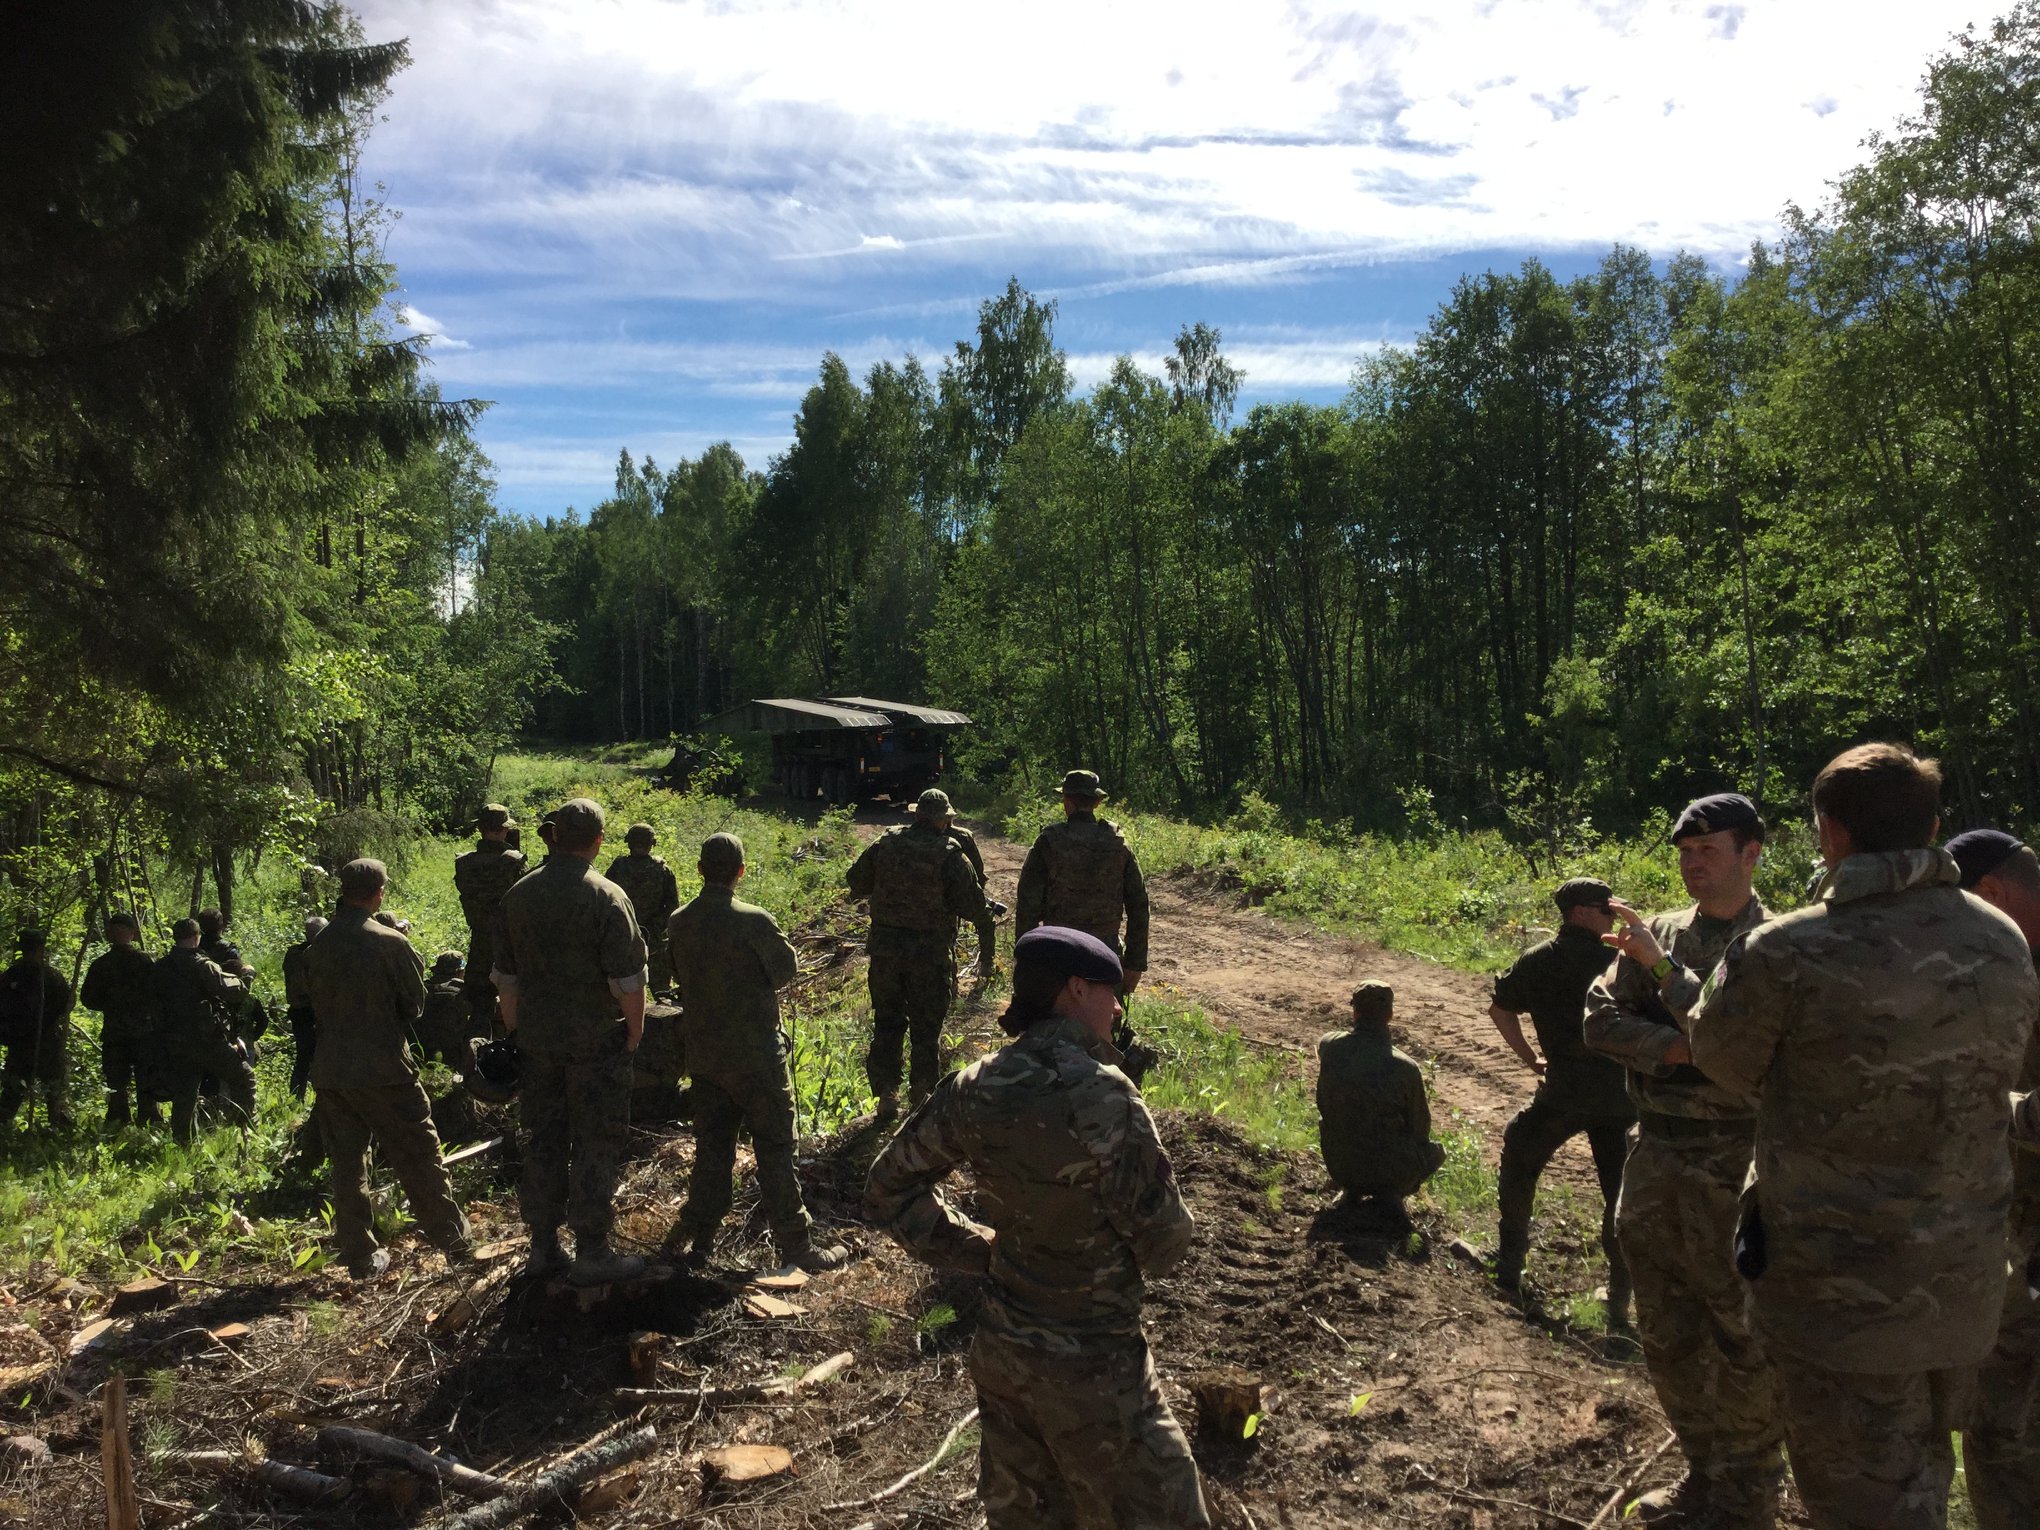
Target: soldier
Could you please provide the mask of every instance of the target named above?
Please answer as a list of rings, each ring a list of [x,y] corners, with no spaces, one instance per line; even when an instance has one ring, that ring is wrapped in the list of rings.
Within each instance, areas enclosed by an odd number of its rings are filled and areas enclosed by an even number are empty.
[[[2040,1144],[2015,1140],[2012,1152],[2013,1191],[2008,1272],[1995,1347],[1979,1372],[1976,1410],[1964,1433],[1962,1457],[1968,1496],[1979,1530],[2015,1530],[2040,1502],[2040,1297],[2033,1289],[2040,1272]],[[1982,828],[1954,837],[1945,846],[1962,871],[1962,886],[2015,921],[2030,948],[2040,952],[2040,860],[2029,847],[2003,831]],[[2040,1030],[2028,1042],[2017,1088],[2024,1093],[2040,1089]]]
[[[1144,1277],[1167,1273],[1190,1248],[1194,1229],[1151,1117],[1110,1044],[1124,969],[1109,945],[1085,932],[1049,926],[1033,929],[1016,943],[1012,1004],[999,1023],[1013,1040],[999,1051],[944,1079],[873,1164],[866,1189],[866,1214],[913,1255],[939,1268],[989,1277],[969,1363],[980,1407],[980,1494],[991,1530],[1086,1526],[1205,1527],[1210,1518],[1189,1446],[1161,1393],[1140,1321]],[[987,1226],[964,1217],[936,1189],[958,1165],[968,1166]]]
[[[1604,881],[1575,877],[1553,893],[1562,923],[1555,937],[1524,952],[1496,982],[1488,1015],[1506,1044],[1541,1081],[1531,1102],[1512,1119],[1504,1134],[1499,1176],[1500,1231],[1492,1269],[1498,1286],[1510,1292],[1519,1290],[1540,1174],[1561,1146],[1580,1133],[1586,1134],[1603,1195],[1602,1246],[1608,1262],[1607,1314],[1610,1327],[1626,1327],[1630,1294],[1629,1279],[1615,1231],[1615,1214],[1634,1111],[1626,1095],[1623,1070],[1609,1059],[1588,1051],[1581,1032],[1588,990],[1615,957],[1601,939],[1612,930],[1611,890]],[[1522,1035],[1521,1015],[1529,1013],[1543,1056]]]
[[[940,1031],[954,993],[954,931],[957,918],[976,920],[984,911],[983,889],[957,844],[946,833],[950,802],[939,788],[921,793],[912,825],[886,834],[868,846],[846,874],[850,892],[870,904],[868,984],[873,1013],[873,1036],[867,1059],[867,1077],[877,1101],[877,1121],[886,1122],[897,1116],[902,1046],[911,1037],[910,1101],[916,1106],[929,1095],[940,1073]]]
[[[554,812],[553,851],[543,865],[503,894],[498,916],[493,982],[501,1000],[501,1021],[517,1042],[520,1070],[520,1114],[526,1139],[519,1204],[532,1238],[527,1270],[536,1277],[567,1272],[579,1285],[629,1279],[644,1271],[642,1257],[613,1253],[609,1240],[614,1220],[613,1193],[624,1141],[632,1055],[643,1035],[647,949],[625,893],[593,870],[604,836],[604,811],[590,799],[573,799]],[[577,1238],[571,1272],[557,1234],[564,1219]]]
[[[848,1255],[842,1245],[814,1245],[797,1175],[795,1106],[777,994],[796,974],[796,953],[768,911],[734,897],[745,870],[745,850],[738,836],[719,832],[703,843],[699,858],[701,893],[670,917],[667,939],[681,1003],[696,1145],[688,1196],[675,1231],[693,1265],[706,1263],[731,1202],[734,1157],[740,1127],[751,1132],[762,1199],[781,1261],[815,1272],[841,1267]]]
[[[1735,1247],[1756,1327],[1775,1369],[1793,1476],[1812,1523],[1821,1530],[1940,1530],[1955,1466],[1950,1434],[1966,1420],[1978,1367],[1992,1349],[2004,1296],[2006,1229],[2013,1175],[2005,1143],[2006,1103],[2031,1036],[2040,993],[2029,950],[2011,919],[1959,891],[1960,866],[1931,843],[1938,826],[1940,769],[1901,746],[1869,743],[1839,754],[1816,776],[1812,797],[1827,876],[1818,902],[1738,936],[1707,983],[1687,1023],[1693,1060],[1713,1081],[1757,1099],[1756,1182],[1746,1198]]]
[[[1749,1099],[1695,1068],[1680,1022],[1730,941],[1768,917],[1751,884],[1766,830],[1752,802],[1738,794],[1719,794],[1689,803],[1671,830],[1682,880],[1695,904],[1645,921],[1627,903],[1609,900],[1625,927],[1603,938],[1623,955],[1590,989],[1583,1031],[1587,1046],[1624,1064],[1640,1127],[1625,1167],[1616,1212],[1617,1239],[1634,1287],[1638,1336],[1652,1382],[1690,1468],[1678,1483],[1639,1498],[1635,1514],[1640,1523],[1767,1527],[1773,1524],[1784,1459],[1772,1379],[1744,1311],[1744,1294],[1730,1259],[1740,1192],[1750,1165],[1756,1124]]]
[[[237,945],[226,939],[226,918],[220,909],[210,907],[199,910],[196,916],[200,931],[199,951],[230,976],[240,977],[245,984],[255,976],[253,967],[246,962]]]
[[[493,803],[485,805],[477,816],[478,841],[474,849],[455,858],[454,881],[470,936],[465,966],[469,975],[468,998],[475,1016],[491,1027],[496,1017],[497,997],[491,975],[494,964],[493,942],[500,903],[504,894],[527,870],[524,855],[507,844],[508,833],[515,825],[507,807]]]
[[[389,1253],[377,1243],[366,1182],[366,1155],[372,1143],[403,1186],[413,1213],[429,1240],[452,1260],[463,1260],[470,1252],[468,1223],[453,1195],[427,1099],[407,1046],[425,999],[421,960],[404,934],[374,918],[386,895],[388,873],[380,861],[359,858],[340,868],[340,901],[332,921],[304,950],[303,977],[323,1044],[316,1051],[310,1080],[318,1095],[317,1119],[332,1168],[334,1234],[340,1256],[355,1279],[373,1279],[388,1269]]]
[[[289,1087],[294,1097],[302,1101],[308,1086],[317,1040],[316,1021],[304,975],[303,958],[310,943],[328,925],[328,920],[319,915],[309,915],[303,921],[304,938],[286,949],[281,962],[288,1024],[293,1044],[293,1061]]]
[[[676,875],[663,859],[651,853],[657,835],[650,823],[635,822],[626,830],[627,855],[613,858],[605,875],[628,895],[650,951],[649,967],[651,991],[664,993],[672,986],[672,970],[665,944],[665,933],[671,916],[680,905]]]
[[[1007,912],[1007,905],[988,897],[988,878],[981,851],[971,831],[956,822],[952,811],[944,830],[963,853],[985,897],[983,911],[972,920],[977,942],[978,954],[976,977],[980,985],[989,980],[996,970],[996,920]]]
[[[149,1127],[161,1124],[158,1103],[144,1085],[148,1057],[155,1044],[153,963],[139,945],[140,925],[133,915],[118,911],[105,920],[109,947],[86,970],[79,996],[83,1005],[102,1014],[101,1059],[106,1096],[105,1123],[109,1131],[125,1128],[131,1121],[130,1087],[134,1095],[133,1115]]]
[[[474,1038],[471,1032],[471,1010],[465,990],[463,958],[459,951],[440,951],[425,981],[425,996],[415,1035],[425,1059],[440,1062],[466,1077],[474,1070]]]
[[[1016,896],[1016,937],[1044,924],[1084,929],[1122,956],[1126,995],[1137,989],[1148,963],[1149,902],[1139,865],[1116,823],[1096,817],[1097,805],[1107,797],[1095,772],[1074,769],[1066,774],[1060,791],[1066,822],[1043,829],[1024,861]],[[1123,1018],[1113,1040],[1128,1062],[1126,1070],[1137,1084],[1154,1060],[1152,1050],[1136,1042]]]
[[[1320,1117],[1320,1149],[1330,1176],[1360,1215],[1400,1232],[1410,1226],[1404,1199],[1416,1193],[1443,1162],[1444,1148],[1431,1139],[1429,1107],[1420,1065],[1392,1045],[1389,1028],[1393,1012],[1393,989],[1386,983],[1371,981],[1357,986],[1351,997],[1353,1023],[1349,1030],[1329,1033],[1319,1041],[1316,1099]]]
[[[151,1085],[169,1099],[171,1134],[180,1143],[190,1142],[201,1084],[208,1075],[219,1081],[228,1110],[244,1124],[253,1119],[256,1107],[255,1078],[244,1047],[233,1035],[230,1021],[246,991],[239,977],[228,974],[199,951],[201,932],[197,919],[186,917],[172,925],[173,947],[153,965],[160,1044],[158,1082]]]
[[[67,1024],[74,1000],[70,983],[48,962],[48,940],[41,930],[28,929],[18,937],[19,958],[0,975],[0,1040],[6,1041],[6,1059],[0,1070],[0,1130],[9,1130],[32,1086],[39,1085],[50,1126],[64,1132],[74,1125],[68,1109]]]

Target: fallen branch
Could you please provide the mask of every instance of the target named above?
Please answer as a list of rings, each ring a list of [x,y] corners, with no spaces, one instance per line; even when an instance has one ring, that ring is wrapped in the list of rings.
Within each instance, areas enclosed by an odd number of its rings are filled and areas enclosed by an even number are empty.
[[[1618,1513],[1624,1500],[1639,1486],[1642,1480],[1656,1463],[1676,1442],[1676,1435],[1668,1429],[1662,1441],[1634,1470],[1624,1482],[1612,1493],[1592,1520],[1588,1523],[1587,1530],[1598,1530]]]
[[[618,1388],[615,1393],[616,1398],[633,1403],[693,1402],[702,1408],[746,1405],[786,1399],[814,1389],[832,1380],[850,1367],[854,1360],[853,1353],[845,1350],[813,1367],[798,1378],[775,1378],[766,1382],[736,1387],[711,1389],[663,1388]]]
[[[1460,1501],[1488,1506],[1523,1510],[1580,1530],[1592,1530],[1585,1523],[1546,1507],[1521,1501],[1480,1494],[1446,1483],[1417,1463],[1411,1462],[1409,1468],[1410,1473],[1422,1479],[1444,1494]]]
[[[823,1512],[834,1513],[847,1512],[869,1507],[892,1498],[935,1469],[942,1463],[963,1432],[979,1419],[979,1409],[973,1406],[950,1430],[935,1453],[928,1460],[887,1487],[863,1498],[825,1505]]]
[[[141,1522],[134,1478],[128,1423],[125,1375],[115,1374],[108,1379],[103,1394],[101,1447],[107,1530],[140,1530]]]
[[[261,1457],[251,1458],[236,1451],[185,1451],[172,1458],[180,1465],[220,1471],[246,1470],[258,1484],[289,1496],[316,1502],[329,1502],[348,1497],[353,1487],[351,1481]]]
[[[649,1425],[572,1453],[552,1469],[528,1483],[515,1485],[508,1495],[439,1521],[437,1530],[498,1530],[523,1516],[557,1504],[567,1505],[569,1491],[617,1466],[649,1455],[656,1446],[657,1432]]]
[[[496,1499],[513,1492],[516,1484],[502,1478],[483,1473],[426,1450],[410,1442],[364,1429],[336,1424],[319,1430],[319,1443],[327,1448],[388,1461],[435,1479],[448,1488],[473,1498]]]

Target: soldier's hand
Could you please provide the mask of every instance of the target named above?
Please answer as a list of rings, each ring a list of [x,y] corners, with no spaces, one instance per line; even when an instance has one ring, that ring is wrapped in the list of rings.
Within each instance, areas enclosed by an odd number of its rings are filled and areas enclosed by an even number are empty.
[[[1137,989],[1144,975],[1144,969],[1123,968],[1122,976],[1123,990],[1129,995]]]
[[[639,1048],[644,1032],[644,1021],[642,1011],[635,1017],[625,1016],[626,1034],[626,1052],[634,1053]]]
[[[1547,1064],[1542,1058],[1529,1058],[1525,1060],[1526,1065],[1534,1075],[1541,1079],[1545,1078],[1547,1074]]]
[[[1661,1062],[1667,1065],[1683,1065],[1692,1063],[1692,1055],[1689,1041],[1682,1035],[1667,1045],[1661,1057]]]
[[[1665,952],[1641,915],[1634,908],[1619,900],[1611,898],[1608,906],[1624,923],[1615,930],[1601,937],[1602,941],[1648,969],[1664,958]]]

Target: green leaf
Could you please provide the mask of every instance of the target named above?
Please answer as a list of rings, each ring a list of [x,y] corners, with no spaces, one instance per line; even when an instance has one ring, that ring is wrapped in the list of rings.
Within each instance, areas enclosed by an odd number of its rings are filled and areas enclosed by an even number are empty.
[[[1242,1438],[1251,1439],[1257,1434],[1263,1417],[1262,1413],[1256,1412],[1248,1416],[1244,1424]]]
[[[1349,1417],[1357,1416],[1371,1401],[1372,1392],[1366,1392],[1352,1395],[1349,1407]]]

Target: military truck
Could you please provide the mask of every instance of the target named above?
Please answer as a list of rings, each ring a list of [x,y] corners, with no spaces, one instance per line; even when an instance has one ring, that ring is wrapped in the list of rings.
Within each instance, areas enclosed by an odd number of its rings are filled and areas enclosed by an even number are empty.
[[[793,801],[820,799],[835,805],[861,803],[883,795],[900,804],[939,780],[947,767],[950,739],[972,720],[962,713],[866,697],[839,696],[808,698],[766,698],[749,701],[701,724],[704,734],[763,733],[771,738],[771,780]]]

